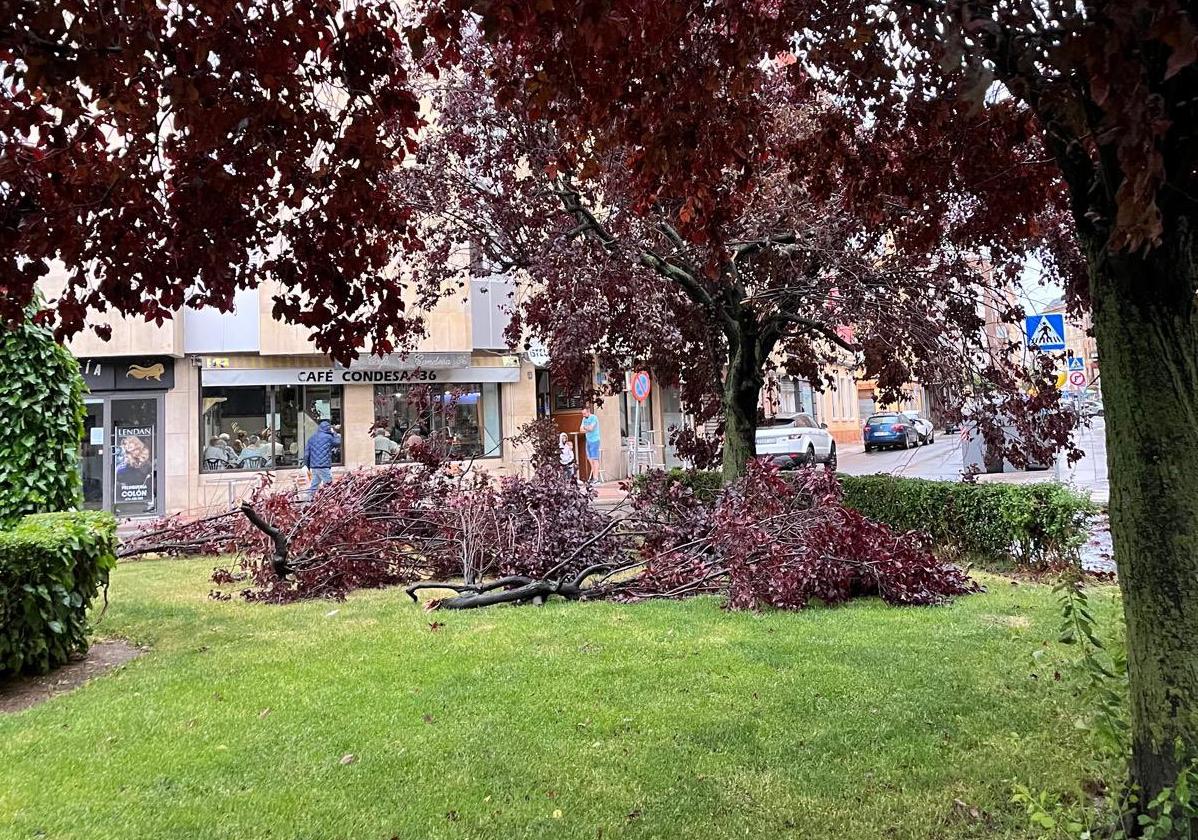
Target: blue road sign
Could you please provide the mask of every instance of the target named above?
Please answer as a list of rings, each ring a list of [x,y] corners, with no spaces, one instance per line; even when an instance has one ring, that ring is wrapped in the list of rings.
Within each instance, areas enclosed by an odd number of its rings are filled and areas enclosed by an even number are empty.
[[[1028,345],[1044,351],[1057,351],[1066,349],[1065,338],[1064,314],[1040,314],[1027,316],[1025,320],[1025,331]]]
[[[1085,372],[1085,362],[1083,358],[1075,356],[1068,358],[1068,371],[1072,372],[1077,371]]]

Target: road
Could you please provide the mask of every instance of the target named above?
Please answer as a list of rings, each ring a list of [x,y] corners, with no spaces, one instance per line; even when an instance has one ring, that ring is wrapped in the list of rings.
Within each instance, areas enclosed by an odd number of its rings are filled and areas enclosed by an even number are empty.
[[[865,453],[860,443],[839,445],[839,471],[851,475],[884,473],[902,476],[944,480],[959,480],[963,471],[963,457],[961,442],[957,434],[938,432],[935,443],[906,450],[887,450]],[[1061,480],[1089,494],[1098,502],[1105,503],[1109,497],[1107,473],[1104,420],[1095,417],[1092,427],[1078,430],[1075,441],[1086,455],[1071,467],[1061,467]],[[980,480],[1019,483],[1056,480],[1057,470],[1014,472],[979,476]]]

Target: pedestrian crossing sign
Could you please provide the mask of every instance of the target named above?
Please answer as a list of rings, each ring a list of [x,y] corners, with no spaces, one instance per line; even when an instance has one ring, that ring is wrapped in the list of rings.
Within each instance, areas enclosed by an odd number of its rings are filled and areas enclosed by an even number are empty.
[[[1072,372],[1078,371],[1085,372],[1085,362],[1083,358],[1075,356],[1068,357],[1068,371]]]
[[[1064,314],[1039,314],[1027,316],[1025,320],[1025,331],[1028,345],[1044,351],[1057,351],[1065,349],[1064,330]]]

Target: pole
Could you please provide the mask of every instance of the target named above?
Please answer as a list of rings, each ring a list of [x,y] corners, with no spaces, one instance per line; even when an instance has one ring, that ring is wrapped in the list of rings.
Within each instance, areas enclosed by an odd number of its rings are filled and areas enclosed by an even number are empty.
[[[635,476],[639,470],[639,427],[640,421],[641,401],[637,398],[634,410],[634,416],[633,439],[630,447],[631,451],[632,464],[630,471],[630,477]]]

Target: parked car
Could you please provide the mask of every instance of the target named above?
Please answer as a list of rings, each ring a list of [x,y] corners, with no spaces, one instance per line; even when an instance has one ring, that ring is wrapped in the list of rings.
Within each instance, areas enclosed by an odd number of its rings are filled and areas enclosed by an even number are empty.
[[[917,412],[911,411],[900,412],[904,418],[916,427],[917,432],[919,435],[921,445],[926,445],[935,442],[935,432],[933,424],[928,420],[920,416]]]
[[[756,434],[756,448],[758,457],[765,459],[782,469],[790,469],[822,462],[828,470],[835,470],[837,465],[836,443],[824,425],[817,424],[808,414],[800,414],[774,425],[758,428]]]
[[[864,449],[867,453],[885,447],[899,447],[906,449],[919,444],[920,436],[914,424],[910,422],[899,412],[885,412],[872,415],[868,418],[863,430]]]

